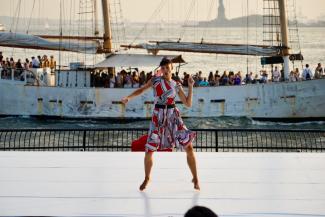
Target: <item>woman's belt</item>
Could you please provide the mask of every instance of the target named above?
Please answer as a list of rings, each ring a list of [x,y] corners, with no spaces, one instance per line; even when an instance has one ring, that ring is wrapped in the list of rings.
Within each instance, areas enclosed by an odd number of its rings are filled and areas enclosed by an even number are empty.
[[[155,104],[155,108],[165,109],[168,108],[166,109],[171,109],[176,107],[175,104],[165,105],[159,104]]]

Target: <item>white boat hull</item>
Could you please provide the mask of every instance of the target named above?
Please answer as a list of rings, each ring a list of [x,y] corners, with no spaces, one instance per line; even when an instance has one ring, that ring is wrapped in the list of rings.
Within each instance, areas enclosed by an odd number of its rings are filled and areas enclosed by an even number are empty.
[[[325,119],[325,79],[300,82],[259,84],[239,86],[228,86],[195,88],[193,96],[193,107],[187,108],[178,102],[183,117],[217,117],[222,116],[245,117],[259,119]],[[5,116],[10,116],[14,115],[23,116],[41,116],[63,118],[150,118],[153,107],[153,95],[151,90],[132,101],[126,106],[120,103],[121,98],[131,93],[134,89],[79,88],[50,87],[36,86],[26,86],[19,82],[0,80],[0,115]]]

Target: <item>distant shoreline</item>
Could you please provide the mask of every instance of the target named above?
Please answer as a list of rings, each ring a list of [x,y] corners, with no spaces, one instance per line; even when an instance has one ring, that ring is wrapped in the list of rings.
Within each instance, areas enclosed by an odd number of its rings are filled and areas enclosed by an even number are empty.
[[[188,21],[186,26],[183,22],[177,22],[173,21],[167,25],[176,26],[189,27],[212,28],[241,28],[246,27],[247,17],[240,17],[227,20],[225,23],[219,22],[216,19],[208,21],[198,21],[200,22],[192,21]],[[249,28],[254,28],[258,27],[259,28],[263,27],[263,15],[251,15],[247,18],[249,18]],[[325,28],[325,19],[317,22],[303,23],[298,23],[298,28],[310,27],[313,28]],[[12,22],[13,17],[4,16],[0,16],[0,24],[3,24],[8,30]],[[126,26],[135,26],[152,25],[156,25],[161,23],[159,22],[154,22],[150,23],[142,22],[135,22],[125,21]],[[32,18],[31,21],[31,25],[39,26],[45,26],[44,19],[40,19]],[[47,19],[46,23],[52,26],[59,26],[59,20],[53,19]],[[20,25],[24,26],[24,22],[28,21],[21,16],[19,24]],[[100,24],[103,21],[99,20]],[[76,19],[75,22],[79,22]],[[166,24],[168,23],[163,23]]]

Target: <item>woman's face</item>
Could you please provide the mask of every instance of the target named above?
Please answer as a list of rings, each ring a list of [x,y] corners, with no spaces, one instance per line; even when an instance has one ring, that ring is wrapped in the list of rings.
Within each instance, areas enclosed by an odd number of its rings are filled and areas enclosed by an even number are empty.
[[[161,70],[163,74],[164,77],[167,78],[171,77],[172,73],[173,66],[171,65],[173,64],[169,64],[161,66]]]

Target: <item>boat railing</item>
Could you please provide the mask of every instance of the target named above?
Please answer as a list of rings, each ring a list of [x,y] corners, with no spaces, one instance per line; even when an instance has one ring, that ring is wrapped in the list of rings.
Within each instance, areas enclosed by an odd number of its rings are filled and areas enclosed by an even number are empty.
[[[108,129],[0,129],[0,151],[99,151],[118,152],[131,151],[131,142],[148,133],[148,129],[113,129]],[[197,135],[193,142],[194,150],[201,152],[325,152],[325,130],[299,130],[277,129],[194,129]]]
[[[9,67],[4,68],[0,67],[0,79],[6,80],[19,81],[26,81],[26,76],[23,75],[24,69],[17,69]]]
[[[8,67],[4,68],[0,67],[0,80],[7,80],[9,81],[20,82],[24,84],[28,85],[45,86],[45,84],[33,70],[24,69],[20,69]]]

